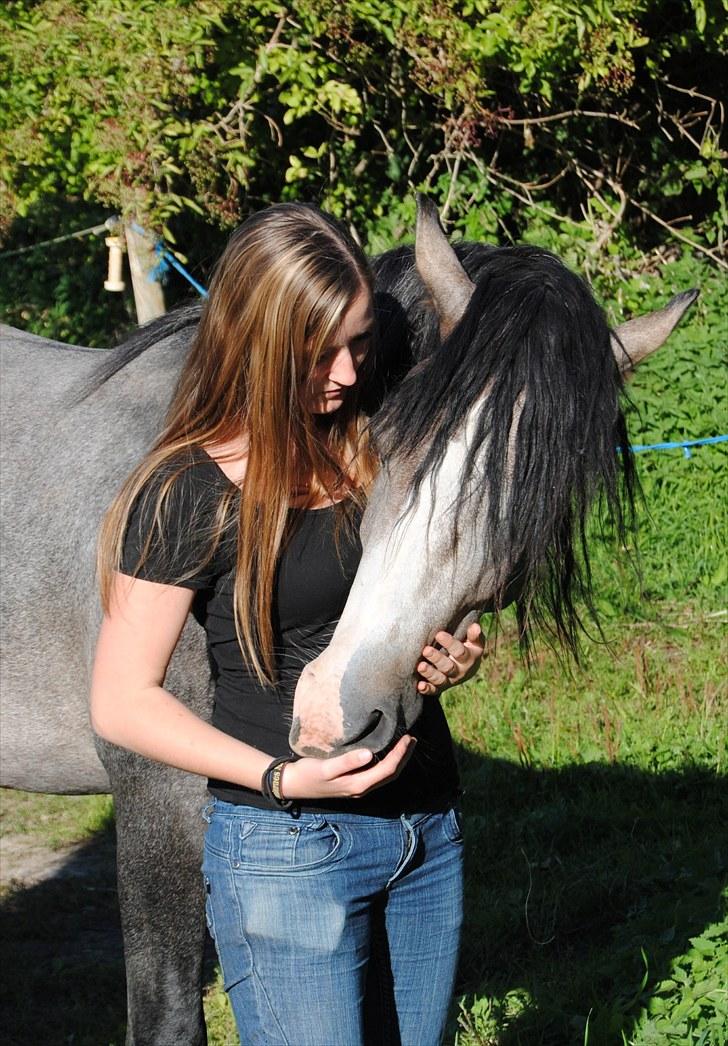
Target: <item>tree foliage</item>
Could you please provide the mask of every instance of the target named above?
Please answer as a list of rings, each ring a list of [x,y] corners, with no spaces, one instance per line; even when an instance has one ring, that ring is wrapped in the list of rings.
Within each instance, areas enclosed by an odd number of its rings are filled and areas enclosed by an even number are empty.
[[[228,228],[250,211],[279,198],[313,198],[352,222],[376,249],[411,231],[412,189],[430,189],[455,227],[471,237],[519,238],[534,225],[584,238],[586,256],[605,254],[623,239],[644,248],[671,237],[688,241],[721,265],[728,206],[721,140],[727,32],[725,0],[466,0],[249,0],[14,0],[0,12],[0,50],[8,73],[0,102],[2,217],[5,229],[50,196],[73,197],[138,217],[173,241],[181,218]]]

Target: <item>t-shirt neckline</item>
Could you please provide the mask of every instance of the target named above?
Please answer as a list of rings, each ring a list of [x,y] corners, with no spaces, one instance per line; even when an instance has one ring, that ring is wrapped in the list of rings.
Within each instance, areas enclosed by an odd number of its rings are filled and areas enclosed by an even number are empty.
[[[240,488],[229,477],[210,453],[201,445],[196,444],[193,449],[199,451],[207,462],[211,463],[215,470],[225,481],[229,485],[235,487],[238,494],[240,493]],[[308,513],[330,511],[336,508],[336,505],[342,503],[339,501],[330,504],[312,508],[298,508],[291,507],[288,511],[303,513]]]

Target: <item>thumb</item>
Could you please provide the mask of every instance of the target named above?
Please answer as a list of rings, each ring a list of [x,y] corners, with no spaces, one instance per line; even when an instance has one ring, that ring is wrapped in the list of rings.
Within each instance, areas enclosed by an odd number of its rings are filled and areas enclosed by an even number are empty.
[[[371,763],[374,754],[369,749],[356,749],[333,758],[326,761],[326,777],[331,780],[351,772],[359,770]]]

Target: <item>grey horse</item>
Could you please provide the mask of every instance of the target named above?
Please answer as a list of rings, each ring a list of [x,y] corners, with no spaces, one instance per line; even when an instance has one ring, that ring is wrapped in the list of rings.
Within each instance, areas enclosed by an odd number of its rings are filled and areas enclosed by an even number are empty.
[[[127,975],[129,1044],[198,1044],[207,1041],[200,999],[204,920],[200,874],[205,782],[98,741],[90,731],[87,708],[90,669],[100,616],[95,581],[95,540],[102,514],[122,482],[156,436],[200,311],[195,304],[153,323],[109,354],[58,344],[6,327],[0,329],[2,357],[2,635],[2,786],[40,792],[74,794],[112,791],[115,803],[118,846],[118,882]],[[383,328],[381,382],[397,390],[382,410],[378,433],[385,465],[363,521],[363,565],[331,648],[300,680],[291,742],[303,751],[342,751],[355,735],[373,748],[382,747],[419,713],[410,673],[422,644],[437,626],[461,627],[482,610],[504,605],[517,592],[526,615],[555,614],[556,633],[570,645],[573,628],[570,585],[552,605],[540,602],[536,584],[555,537],[564,543],[564,519],[541,520],[548,533],[540,543],[526,544],[515,531],[529,520],[508,516],[509,490],[520,488],[519,453],[530,453],[540,425],[549,425],[519,383],[486,425],[481,408],[518,368],[509,364],[502,373],[491,359],[476,389],[470,347],[487,354],[483,337],[483,281],[492,282],[492,257],[509,268],[509,256],[482,245],[448,246],[431,205],[420,200],[416,257],[409,247],[376,258],[377,298]],[[586,425],[584,435],[600,441],[599,455],[577,448],[594,466],[576,495],[567,476],[560,490],[563,506],[578,501],[585,512],[601,473],[615,486],[606,448],[613,459],[621,372],[662,343],[697,294],[687,291],[657,313],[624,324],[612,338],[617,364],[598,363],[609,378],[604,389],[606,437]],[[212,686],[203,633],[191,617],[170,664],[166,685],[202,717],[211,712]],[[436,592],[428,589],[413,564],[412,541],[419,542],[439,574]],[[549,283],[566,271],[552,255],[525,250],[515,268],[546,262]],[[424,383],[444,382],[418,418],[406,390],[421,398]],[[469,512],[512,536],[485,541],[483,525],[468,525]],[[470,391],[464,398],[447,387],[447,373],[453,383],[470,373]],[[351,706],[364,662],[371,670],[358,707]],[[493,483],[483,473],[490,446],[500,458]],[[402,608],[418,606],[411,629],[402,627]],[[454,359],[453,367],[428,372],[429,359]],[[311,680],[321,685],[325,708],[315,703]],[[510,314],[519,313],[518,290],[511,288]],[[563,425],[562,443],[574,434]]]

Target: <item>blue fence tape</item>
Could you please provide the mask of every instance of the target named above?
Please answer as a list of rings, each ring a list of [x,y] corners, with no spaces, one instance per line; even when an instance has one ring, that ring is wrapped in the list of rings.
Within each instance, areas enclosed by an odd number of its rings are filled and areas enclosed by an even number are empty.
[[[184,267],[172,253],[167,250],[161,242],[156,245],[155,250],[158,256],[159,260],[158,264],[149,276],[149,280],[159,279],[161,275],[171,267],[180,273],[194,288],[204,298],[208,298],[208,292]]]
[[[649,445],[631,444],[631,450],[635,453],[639,453],[654,450],[665,450],[682,449],[683,453],[686,458],[692,458],[691,448],[699,446],[710,445],[728,442],[728,434],[698,439],[682,441],[671,441]],[[618,446],[617,451],[621,452],[622,448]]]
[[[184,267],[177,259],[165,246],[162,240],[157,240],[154,247],[158,260],[157,264],[148,276],[148,281],[153,282],[159,280],[170,267],[179,272],[196,290],[204,298],[208,298],[208,292]],[[136,223],[131,222],[131,227],[136,233],[148,239],[152,238],[151,234]]]

